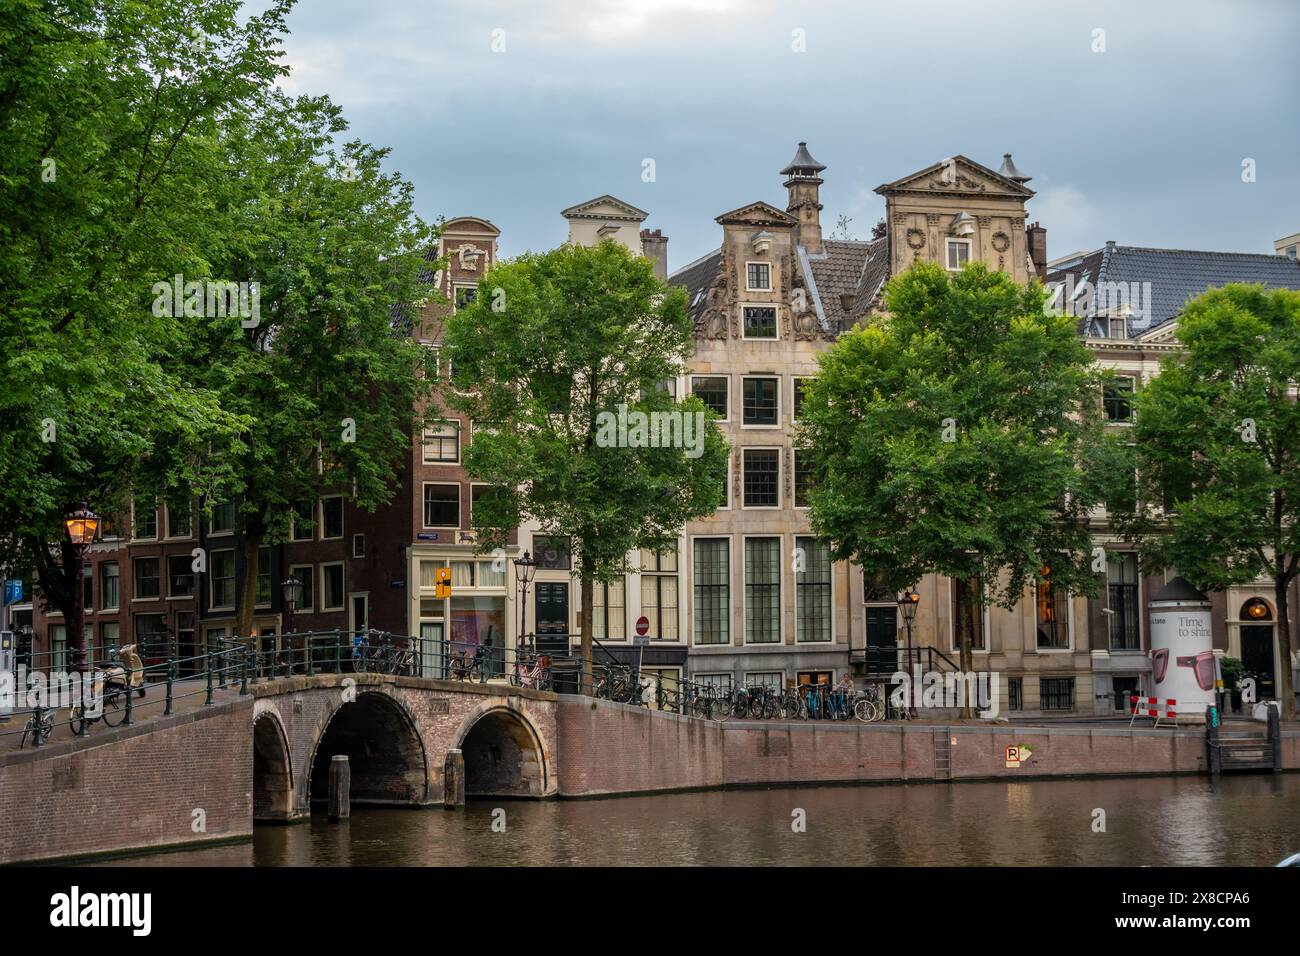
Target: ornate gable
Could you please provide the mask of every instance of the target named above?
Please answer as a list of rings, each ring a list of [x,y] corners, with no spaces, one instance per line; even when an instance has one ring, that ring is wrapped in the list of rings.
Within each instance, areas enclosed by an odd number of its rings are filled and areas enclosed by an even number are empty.
[[[966,157],[959,155],[941,161],[897,181],[879,186],[873,191],[883,196],[911,193],[938,195],[1003,197],[1021,199],[1027,199],[1035,195],[1034,191]]]
[[[561,214],[567,219],[583,219],[630,222],[640,223],[649,216],[647,212],[607,194],[565,209]]]
[[[797,225],[797,220],[786,213],[764,202],[759,201],[728,212],[716,217],[715,221],[723,225],[733,225],[775,228],[791,228]]]

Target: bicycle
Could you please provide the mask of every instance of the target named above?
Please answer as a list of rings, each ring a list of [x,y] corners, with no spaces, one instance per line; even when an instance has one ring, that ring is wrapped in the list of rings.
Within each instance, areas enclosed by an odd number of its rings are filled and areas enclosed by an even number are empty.
[[[451,675],[454,679],[463,680],[478,679],[480,683],[486,682],[486,671],[484,665],[484,657],[482,645],[477,645],[471,659],[467,650],[463,649],[455,654],[450,662]]]
[[[860,721],[869,722],[876,722],[884,720],[886,711],[884,702],[880,697],[879,691],[875,684],[868,684],[862,693],[854,701],[852,710],[853,716]]]
[[[510,680],[513,685],[519,687],[526,687],[539,690],[549,685],[549,656],[526,655],[521,659],[517,658],[514,669],[510,676]]]
[[[39,730],[39,737],[42,743],[48,740],[53,731],[55,714],[53,710],[40,711]],[[27,721],[20,739],[20,749],[24,748],[29,734],[32,735],[34,746],[36,741],[38,721],[36,711]]]
[[[800,689],[792,687],[785,689],[780,698],[780,712],[783,719],[790,720],[807,719],[807,707]]]

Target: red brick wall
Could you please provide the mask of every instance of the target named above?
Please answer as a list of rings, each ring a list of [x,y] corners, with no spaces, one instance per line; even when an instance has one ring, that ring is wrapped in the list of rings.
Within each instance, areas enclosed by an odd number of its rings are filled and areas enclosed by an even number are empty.
[[[86,741],[65,740],[48,745],[38,753],[29,750],[0,755],[0,792],[4,797],[4,813],[0,815],[0,864],[130,849],[142,849],[251,836],[253,787],[250,736],[253,700],[248,698],[108,732],[100,728]],[[204,831],[195,832],[195,810],[205,812]]]
[[[568,695],[559,697],[557,708],[560,794],[572,796],[716,787],[723,783],[723,736],[721,724],[648,710],[638,707]]]
[[[878,782],[937,779],[934,726],[798,723],[714,723],[651,712],[635,707],[562,696],[558,712],[561,795],[572,796],[723,786],[775,786],[788,784]],[[1204,773],[1207,768],[1203,732],[1106,728],[1020,728],[999,725],[939,728],[941,739],[948,737],[953,779],[1124,774]],[[1283,739],[1283,765],[1289,769],[1300,769],[1300,734]],[[1006,767],[1005,747],[1026,744],[1032,752],[1019,768]]]

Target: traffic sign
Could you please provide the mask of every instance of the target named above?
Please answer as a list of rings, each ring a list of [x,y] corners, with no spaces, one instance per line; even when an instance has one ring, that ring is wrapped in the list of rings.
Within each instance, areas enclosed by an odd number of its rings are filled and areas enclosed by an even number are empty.
[[[645,636],[648,632],[650,622],[646,616],[642,616],[638,618],[635,627],[636,633],[640,636]]]

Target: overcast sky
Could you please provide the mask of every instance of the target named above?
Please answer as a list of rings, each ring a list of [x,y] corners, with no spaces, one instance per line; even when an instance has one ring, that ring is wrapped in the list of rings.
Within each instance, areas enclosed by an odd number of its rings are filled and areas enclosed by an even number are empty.
[[[828,234],[842,214],[860,239],[884,213],[873,188],[957,153],[996,168],[1009,150],[1038,193],[1028,211],[1048,229],[1049,257],[1097,247],[1111,238],[1123,244],[1271,253],[1272,240],[1300,230],[1300,4],[1292,0],[1055,3],[1044,0],[820,0],[816,3],[732,0],[302,0],[290,17],[288,90],[328,94],[343,106],[357,137],[392,148],[391,165],[414,183],[421,216],[478,215],[499,225],[503,256],[555,246],[567,235],[560,209],[608,192],[650,212],[646,225],[664,229],[673,270],[714,249],[721,235],[713,217],[756,199],[785,207],[780,171],[803,139],[825,170],[823,225]],[[1256,182],[1241,181],[1245,159],[1256,161]],[[654,182],[641,178],[645,159],[654,160]]]

